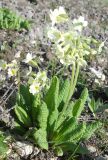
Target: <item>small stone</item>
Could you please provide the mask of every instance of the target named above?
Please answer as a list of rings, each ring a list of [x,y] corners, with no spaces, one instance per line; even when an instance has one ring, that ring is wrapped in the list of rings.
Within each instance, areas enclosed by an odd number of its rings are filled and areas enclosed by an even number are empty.
[[[17,142],[13,144],[13,146],[18,154],[22,157],[26,157],[30,155],[31,153],[32,155],[33,149],[33,145],[30,143],[17,141]]]
[[[34,149],[34,154],[35,156],[38,155],[38,154],[40,151],[36,146]]]
[[[87,148],[90,152],[91,153],[95,153],[97,151],[96,147],[89,145],[88,144]]]
[[[53,157],[55,158],[51,158],[50,160],[57,160],[57,157]]]
[[[105,156],[106,157],[100,156],[95,159],[97,160],[108,160],[108,155],[107,157]]]

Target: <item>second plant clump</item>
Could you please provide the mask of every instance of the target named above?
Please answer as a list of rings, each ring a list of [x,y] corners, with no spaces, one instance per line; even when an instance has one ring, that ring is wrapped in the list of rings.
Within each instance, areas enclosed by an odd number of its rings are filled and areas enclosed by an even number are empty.
[[[26,138],[30,138],[40,147],[47,150],[50,148],[54,149],[59,156],[68,151],[81,153],[84,148],[81,146],[81,142],[90,138],[91,136],[102,124],[101,122],[96,120],[92,123],[84,122],[79,120],[82,112],[83,112],[85,105],[87,105],[88,96],[88,92],[87,88],[84,89],[79,99],[75,100],[72,99],[75,89],[77,82],[78,77],[81,67],[85,67],[87,64],[87,59],[90,54],[94,55],[101,52],[104,42],[100,43],[94,39],[90,37],[85,37],[82,32],[83,28],[87,26],[88,22],[83,19],[85,18],[81,16],[77,19],[73,19],[72,23],[63,7],[60,7],[54,11],[50,11],[50,18],[52,22],[48,30],[48,37],[51,41],[56,55],[62,65],[68,66],[72,65],[72,72],[71,79],[67,78],[64,82],[61,82],[58,77],[54,76],[51,81],[50,86],[46,85],[48,80],[46,71],[40,71],[36,74],[32,72],[32,66],[28,74],[28,81],[27,85],[19,85],[19,91],[17,97],[15,108],[15,123],[14,130],[18,133]],[[0,70],[8,69],[8,77],[16,76],[19,71],[19,66],[15,62],[13,66],[10,64],[2,64]],[[25,60],[23,62],[36,67],[38,66],[34,59],[36,58],[32,54],[28,53]],[[66,24],[66,30],[62,29],[62,24]],[[95,49],[90,46],[95,46]],[[11,70],[14,69],[15,73]],[[43,88],[45,89],[43,92]]]
[[[19,16],[7,8],[0,8],[0,29],[9,29],[14,30],[29,29],[30,27],[30,22],[27,20],[26,20],[23,18]]]

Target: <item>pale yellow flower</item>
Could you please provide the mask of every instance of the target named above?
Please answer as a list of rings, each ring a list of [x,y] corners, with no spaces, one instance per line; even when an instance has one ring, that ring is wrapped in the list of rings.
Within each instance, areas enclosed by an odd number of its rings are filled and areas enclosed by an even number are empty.
[[[54,11],[50,10],[50,18],[52,22],[52,26],[53,26],[57,23],[64,22],[68,20],[68,17],[64,8],[62,7],[57,8],[59,9],[54,9]]]
[[[0,70],[4,70],[7,69],[7,62],[2,59],[0,61]]]
[[[84,18],[85,17],[81,16],[77,19],[74,19],[73,22],[74,26],[75,25],[74,29],[79,31],[80,32],[81,32],[84,26],[85,28],[88,24],[88,22],[84,20]]]
[[[34,94],[32,95],[39,93],[46,84],[47,79],[47,75],[45,71],[41,72],[40,71],[35,75],[34,73],[35,78],[31,77],[33,76],[29,77],[29,78],[28,82],[30,86],[29,89],[30,93]]]
[[[32,85],[31,83],[29,90],[31,94],[32,93],[34,95],[38,93],[39,93],[40,89],[40,83],[34,81]]]
[[[25,56],[27,57],[23,60],[23,62],[28,63],[31,61],[33,61],[31,60],[35,58],[36,57],[31,54],[33,53],[29,53]]]
[[[18,75],[17,74],[18,69],[16,68],[8,68],[8,76],[11,77]]]

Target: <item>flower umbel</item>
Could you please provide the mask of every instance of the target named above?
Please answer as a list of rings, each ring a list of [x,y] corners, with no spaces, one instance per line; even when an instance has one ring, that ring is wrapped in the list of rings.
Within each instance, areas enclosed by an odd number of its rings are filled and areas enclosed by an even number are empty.
[[[86,60],[85,56],[86,57],[91,54],[92,55],[98,54],[97,53],[97,51],[93,48],[91,47],[92,41],[96,45],[96,49],[99,50],[100,53],[104,44],[103,42],[99,47],[99,48],[97,47],[98,43],[97,41],[90,37],[85,37],[82,32],[82,29],[88,25],[88,22],[83,18],[85,17],[81,16],[77,19],[73,19],[72,24],[71,28],[69,24],[67,24],[66,30],[64,30],[58,26],[54,26],[55,22],[57,25],[57,23],[62,22],[63,18],[60,22],[57,17],[62,17],[62,15],[66,15],[66,13],[63,7],[59,7],[59,9],[55,9],[54,11],[51,11],[50,17],[52,21],[53,27],[50,28],[50,30],[48,30],[48,38],[53,42],[56,52],[55,50],[56,55],[62,64],[67,66],[72,64],[77,63],[81,66],[85,66],[87,64]],[[67,19],[68,18],[64,19],[67,20]],[[64,20],[63,22],[65,22]]]

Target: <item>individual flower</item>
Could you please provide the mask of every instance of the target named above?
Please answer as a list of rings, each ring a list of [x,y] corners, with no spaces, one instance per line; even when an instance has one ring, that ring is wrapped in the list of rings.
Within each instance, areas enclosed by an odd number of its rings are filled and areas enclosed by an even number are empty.
[[[64,22],[68,20],[68,17],[64,8],[60,6],[58,9],[54,9],[54,11],[50,10],[50,18],[52,22],[52,26],[53,26],[57,23]]]
[[[53,27],[52,26],[50,30],[48,30],[47,34],[49,39],[54,40],[58,40],[60,38],[61,34],[61,32],[55,28]]]
[[[11,77],[18,75],[17,74],[18,68],[8,68],[8,76]]]
[[[40,83],[39,83],[36,81],[34,81],[30,86],[29,90],[31,94],[32,93],[34,95],[38,93],[39,93],[40,89]]]
[[[7,64],[7,67],[16,67],[17,65],[17,61],[16,60],[12,60],[12,62]]]
[[[26,59],[23,60],[23,62],[28,63],[32,61],[32,59],[34,59],[36,57],[31,54],[33,53],[29,53],[26,55]]]
[[[13,60],[11,63],[7,64],[8,70],[8,76],[11,77],[16,76],[18,71],[18,64],[16,60]]]
[[[1,73],[0,74],[0,82],[1,82],[5,81],[6,77],[6,76]]]
[[[3,70],[7,69],[7,62],[2,59],[0,61],[0,71]]]
[[[32,95],[39,93],[43,88],[46,84],[47,79],[47,75],[45,71],[41,72],[39,71],[35,76],[35,77],[30,76],[28,82],[29,86],[30,85],[29,89],[30,93],[34,94]]]
[[[40,81],[44,87],[45,84],[47,79],[47,75],[45,71],[42,72],[38,72],[36,76],[36,80],[37,78],[39,82]]]
[[[88,22],[84,20],[84,18],[85,17],[81,16],[77,19],[75,19],[73,20],[74,28],[74,29],[79,31],[80,33],[82,30],[82,28],[87,26],[88,24]]]

